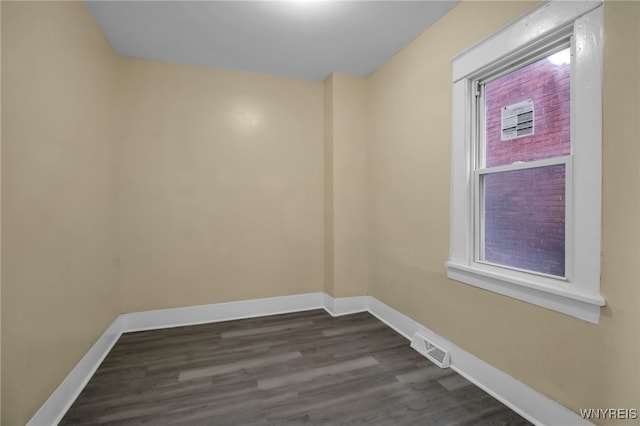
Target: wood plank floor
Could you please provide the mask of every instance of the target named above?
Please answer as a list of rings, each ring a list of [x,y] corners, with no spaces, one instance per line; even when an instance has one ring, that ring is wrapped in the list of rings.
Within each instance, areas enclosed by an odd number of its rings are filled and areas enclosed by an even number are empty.
[[[331,425],[361,424],[372,425],[527,425],[527,421],[450,369],[440,369],[409,347],[408,341],[367,312],[334,318],[321,309],[305,312],[201,325],[123,334],[63,419],[60,425],[160,425],[293,425],[298,424]]]

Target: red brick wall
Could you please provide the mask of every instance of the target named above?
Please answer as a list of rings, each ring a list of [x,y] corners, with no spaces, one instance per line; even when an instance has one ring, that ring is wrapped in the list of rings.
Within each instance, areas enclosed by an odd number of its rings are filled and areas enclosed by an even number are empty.
[[[486,143],[486,167],[512,163],[516,161],[529,161],[556,156],[570,154],[570,64],[553,65],[547,59],[543,59],[487,84],[485,89]],[[534,101],[535,135],[505,141],[501,141],[501,109],[506,106],[530,99]]]
[[[485,183],[485,260],[496,263],[560,276],[564,275],[565,227],[565,182],[564,165],[509,172],[488,176]],[[570,68],[568,64],[554,65],[545,59],[536,62],[487,84],[485,90],[486,132],[486,167],[508,164],[518,161],[528,161],[570,154]],[[506,106],[530,99],[534,104],[535,134],[506,141],[501,140],[501,109]]]

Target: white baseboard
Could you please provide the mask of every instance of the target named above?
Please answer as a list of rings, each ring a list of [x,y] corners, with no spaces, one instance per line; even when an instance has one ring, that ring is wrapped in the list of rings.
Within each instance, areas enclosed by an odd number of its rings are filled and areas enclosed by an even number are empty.
[[[448,341],[405,315],[370,296],[335,298],[321,292],[296,295],[169,309],[121,314],[98,340],[31,419],[27,426],[57,425],[94,373],[122,333],[216,322],[317,309],[325,309],[332,317],[368,311],[410,341],[414,333],[418,332],[449,351],[451,355],[451,368],[533,423],[539,425],[591,425],[575,413]]]
[[[232,320],[325,308],[323,292],[287,296],[205,305],[121,314],[117,317],[112,324],[91,348],[30,420],[26,426],[44,426],[57,425],[93,375],[122,333]]]
[[[339,298],[334,298],[325,293],[323,294],[324,304],[323,308],[333,317],[368,311],[368,296],[362,296]]]
[[[84,388],[122,333],[122,322],[119,316],[95,343],[67,376],[30,420],[26,426],[42,426],[57,425],[62,419],[64,415]]]
[[[167,309],[129,313],[121,315],[123,319],[123,332],[139,331],[209,323],[256,317],[324,308],[323,292],[247,300],[241,301]]]
[[[537,425],[560,425],[564,426],[583,425],[593,425],[577,414],[500,370],[473,355],[396,310],[370,296],[369,301],[369,312],[410,341],[414,333],[418,332],[449,351],[451,359],[451,368],[507,406],[531,422]]]

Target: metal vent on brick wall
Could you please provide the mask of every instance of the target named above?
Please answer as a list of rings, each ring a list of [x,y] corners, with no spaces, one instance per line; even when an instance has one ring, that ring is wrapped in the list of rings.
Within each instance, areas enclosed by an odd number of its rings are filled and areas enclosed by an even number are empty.
[[[450,355],[447,350],[437,345],[419,333],[414,333],[411,343],[411,347],[441,368],[446,368],[450,366]]]
[[[506,106],[501,109],[501,140],[503,141],[533,135],[534,133],[534,104],[532,100],[527,100],[519,103]]]

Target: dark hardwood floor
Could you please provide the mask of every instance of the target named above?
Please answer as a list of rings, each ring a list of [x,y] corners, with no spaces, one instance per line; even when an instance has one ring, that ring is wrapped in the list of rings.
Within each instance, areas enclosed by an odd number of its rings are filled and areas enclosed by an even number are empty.
[[[293,425],[298,424],[331,425],[359,424],[372,425],[526,425],[527,421],[452,370],[439,368],[410,348],[408,341],[367,312],[334,318],[321,309],[307,312],[123,334],[63,419],[60,425],[161,425]]]

